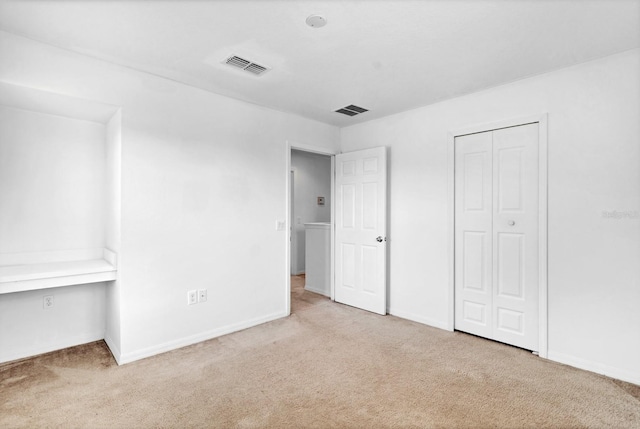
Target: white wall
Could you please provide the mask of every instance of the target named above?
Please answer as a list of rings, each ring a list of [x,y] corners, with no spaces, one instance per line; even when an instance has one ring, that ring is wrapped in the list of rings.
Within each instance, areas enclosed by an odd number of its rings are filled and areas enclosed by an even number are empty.
[[[598,60],[341,130],[341,150],[347,151],[383,145],[390,146],[390,311],[394,314],[446,329],[450,309],[447,247],[448,233],[447,190],[447,155],[448,133],[466,126],[548,112],[548,224],[549,358],[640,384],[640,264],[640,121],[640,49]],[[629,216],[617,219],[603,217],[603,211],[632,211]]]
[[[105,331],[105,283],[94,283],[92,284],[52,288],[45,291],[37,290],[5,294],[0,295],[0,363],[103,339]],[[54,295],[54,307],[43,309],[44,295]]]
[[[104,128],[103,124],[32,111],[0,106],[0,256],[9,254],[97,248],[104,246],[103,214],[104,210]],[[0,362],[7,361],[103,338],[105,330],[105,283],[98,283],[37,291],[0,294]],[[43,295],[54,295],[54,306],[47,309],[43,308]]]
[[[288,273],[286,269],[286,246],[288,234],[275,228],[276,220],[287,219],[287,141],[294,141],[334,151],[340,135],[337,128],[288,114],[256,106],[82,56],[5,33],[0,33],[0,80],[97,101],[122,107],[121,247],[119,257],[120,309],[119,344],[112,344],[119,362],[126,362],[199,341],[286,315]],[[208,302],[187,306],[187,290],[208,288]]]
[[[291,166],[294,171],[293,210],[292,247],[292,259],[291,274],[300,274],[305,272],[305,223],[314,222],[331,222],[331,157],[297,150],[291,150]],[[316,203],[319,196],[325,196],[325,205],[321,206]]]
[[[0,253],[14,253],[102,247],[104,243],[103,217],[104,207],[103,195],[104,187],[104,126],[98,123],[0,106]]]

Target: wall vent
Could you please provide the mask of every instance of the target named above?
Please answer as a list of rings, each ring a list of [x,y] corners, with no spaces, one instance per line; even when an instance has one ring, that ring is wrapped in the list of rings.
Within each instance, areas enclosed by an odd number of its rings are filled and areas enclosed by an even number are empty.
[[[251,73],[255,75],[260,75],[269,70],[269,68],[265,66],[255,63],[239,56],[234,55],[227,58],[224,62],[226,64],[243,70]]]
[[[368,111],[369,110],[352,104],[348,106],[335,110],[335,112],[343,114],[350,116],[354,116]]]

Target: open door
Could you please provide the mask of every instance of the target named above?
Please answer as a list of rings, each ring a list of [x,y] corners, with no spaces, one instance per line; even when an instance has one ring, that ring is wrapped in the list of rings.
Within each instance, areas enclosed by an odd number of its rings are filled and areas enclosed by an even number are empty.
[[[335,164],[335,192],[335,300],[348,305],[384,315],[386,311],[386,197],[387,176],[386,147],[365,150],[336,155]]]

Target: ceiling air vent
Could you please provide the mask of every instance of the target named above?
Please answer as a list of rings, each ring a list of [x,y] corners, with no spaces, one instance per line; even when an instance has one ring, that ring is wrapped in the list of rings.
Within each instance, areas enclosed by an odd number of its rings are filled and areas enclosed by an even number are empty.
[[[268,69],[265,67],[254,63],[250,63],[245,69],[247,71],[255,74],[258,75],[266,71]]]
[[[255,75],[260,75],[265,72],[269,70],[268,67],[261,65],[235,55],[227,58],[224,62],[229,65],[246,71],[251,73]]]
[[[368,111],[369,110],[355,105],[350,105],[345,107],[335,110],[335,112],[343,114],[350,116],[354,116]]]

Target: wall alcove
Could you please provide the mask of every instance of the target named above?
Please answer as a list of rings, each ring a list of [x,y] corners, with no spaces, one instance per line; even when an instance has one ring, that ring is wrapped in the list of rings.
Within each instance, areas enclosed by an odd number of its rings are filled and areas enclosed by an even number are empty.
[[[0,363],[104,338],[111,317],[117,316],[117,258],[120,240],[120,112],[118,107],[31,88],[0,82]]]

